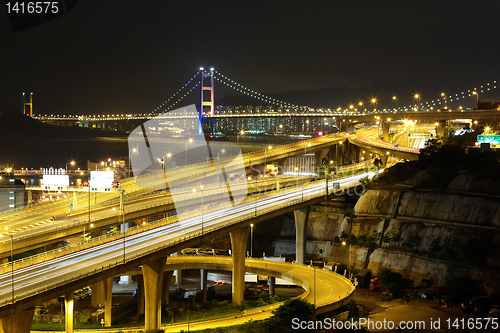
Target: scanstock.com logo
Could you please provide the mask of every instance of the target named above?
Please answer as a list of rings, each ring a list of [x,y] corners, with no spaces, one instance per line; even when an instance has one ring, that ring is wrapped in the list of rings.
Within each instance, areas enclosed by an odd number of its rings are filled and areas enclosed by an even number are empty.
[[[244,200],[248,192],[244,161],[239,146],[231,143],[208,143],[203,135],[199,135],[200,124],[198,112],[194,104],[186,107],[163,113],[135,128],[129,136],[128,141],[130,161],[136,184],[141,188],[153,190],[166,190],[170,192],[180,222],[182,218],[182,213],[188,212],[205,207],[222,207],[235,206]]]

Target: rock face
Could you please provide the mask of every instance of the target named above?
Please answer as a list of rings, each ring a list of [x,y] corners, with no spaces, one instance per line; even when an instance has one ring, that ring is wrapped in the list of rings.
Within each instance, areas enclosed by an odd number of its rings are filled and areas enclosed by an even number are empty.
[[[419,172],[413,177],[396,186],[369,189],[353,207],[330,203],[325,203],[312,207],[309,219],[307,252],[310,259],[322,258],[326,261],[342,263],[354,269],[371,269],[375,275],[384,267],[397,271],[419,283],[423,279],[430,279],[434,285],[440,285],[448,275],[465,276],[484,281],[488,292],[500,292],[500,274],[500,259],[497,250],[500,246],[500,180],[485,178],[473,173],[456,171],[446,173],[446,184],[440,183],[440,188],[432,188],[444,171],[430,168]],[[272,250],[276,256],[289,254],[293,256],[295,249],[293,220],[289,219],[282,224],[280,235],[289,239],[276,239],[272,241]],[[336,237],[353,237],[354,243],[350,246],[342,246]]]

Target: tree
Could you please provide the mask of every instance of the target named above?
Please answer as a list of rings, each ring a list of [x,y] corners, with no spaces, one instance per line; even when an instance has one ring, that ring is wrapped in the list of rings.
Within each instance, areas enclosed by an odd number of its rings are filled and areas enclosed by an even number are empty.
[[[81,312],[78,313],[79,321],[82,323],[88,323],[91,317],[91,310],[87,309],[86,309]]]
[[[303,299],[299,297],[295,297],[287,300],[273,312],[273,316],[269,319],[268,323],[270,328],[275,330],[279,329],[279,332],[285,332],[292,331],[292,320],[297,317],[299,321],[307,321],[314,320],[314,315],[316,310],[316,306]]]
[[[403,277],[402,274],[389,270],[391,269],[384,268],[377,276],[381,283],[381,288],[390,294],[390,295],[395,298],[404,296],[404,291],[413,285],[413,280]]]

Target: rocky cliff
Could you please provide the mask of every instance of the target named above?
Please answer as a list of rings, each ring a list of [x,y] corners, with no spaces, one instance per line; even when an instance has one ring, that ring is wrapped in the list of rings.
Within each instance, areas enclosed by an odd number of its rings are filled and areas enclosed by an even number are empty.
[[[325,261],[342,263],[356,269],[369,268],[376,274],[384,267],[400,272],[418,283],[427,278],[434,285],[441,285],[448,276],[467,276],[482,281],[488,292],[500,291],[500,282],[497,277],[500,272],[500,260],[498,250],[500,243],[500,181],[495,177],[489,178],[469,171],[447,170],[440,168],[428,168],[411,174],[407,179],[375,183],[358,201],[355,206],[329,202],[312,207],[309,220],[307,253],[309,260],[321,258]],[[270,242],[262,241],[259,246],[274,255],[294,255],[295,251],[293,216],[283,218],[281,225],[266,227],[266,234],[270,237],[274,229],[279,236]],[[342,246],[340,240],[347,240],[349,246]],[[392,177],[386,174],[381,179]]]

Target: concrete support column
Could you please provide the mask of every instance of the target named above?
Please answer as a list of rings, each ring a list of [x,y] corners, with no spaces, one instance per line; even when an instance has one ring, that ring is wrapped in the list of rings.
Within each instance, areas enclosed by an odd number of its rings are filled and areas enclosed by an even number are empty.
[[[74,294],[75,293],[71,292],[65,295],[65,332],[68,333],[72,333],[74,332],[73,328],[74,322],[73,314],[74,308]]]
[[[201,269],[200,272],[201,287],[202,293],[202,302],[206,302],[207,300],[207,275],[208,271],[205,269]]]
[[[305,259],[307,239],[307,225],[310,209],[310,207],[307,207],[294,211],[295,224],[296,228],[296,259],[297,263],[301,264],[305,264]]]
[[[34,308],[28,310],[22,311],[10,316],[1,318],[0,321],[0,333],[28,333],[31,331],[31,327],[35,310]]]
[[[182,283],[182,270],[179,269],[174,271],[174,275],[176,276],[176,283],[179,285],[183,284]]]
[[[250,227],[246,227],[230,232],[231,245],[233,262],[232,281],[232,302],[236,304],[240,304],[244,300],[245,278],[245,260],[247,244]]]
[[[104,288],[105,280],[103,280],[91,285],[91,305],[96,307],[100,307],[104,306],[105,302],[105,297]]]
[[[269,292],[270,296],[274,296],[275,294],[275,277],[269,276],[268,279]]]
[[[174,271],[168,271],[164,273],[164,280],[162,292],[162,304],[168,305],[169,303],[169,299],[170,285],[172,284],[173,272]]]
[[[145,306],[144,287],[144,279],[142,274],[139,274],[135,277],[137,277],[137,289],[138,309],[138,313],[140,314],[144,314],[145,312]]]
[[[77,192],[75,192],[77,191],[73,192],[73,210],[76,210],[78,207]]]
[[[382,140],[386,142],[389,142],[389,132],[391,124],[391,122],[389,121],[382,121]]]
[[[32,203],[32,191],[28,191],[28,207],[31,207]]]
[[[105,320],[105,327],[111,327],[112,315],[112,294],[113,282],[113,278],[109,278],[103,281],[104,288],[103,292],[104,294]]]
[[[438,125],[436,128],[436,133],[437,137],[443,137],[446,125],[446,121],[440,121],[439,120]]]
[[[320,150],[316,151],[315,152],[315,166],[320,166],[322,163],[322,151]]]
[[[144,278],[145,300],[145,329],[146,331],[160,328],[161,322],[161,298],[162,292],[164,271],[166,262],[166,259],[162,257],[153,262],[141,266]]]

